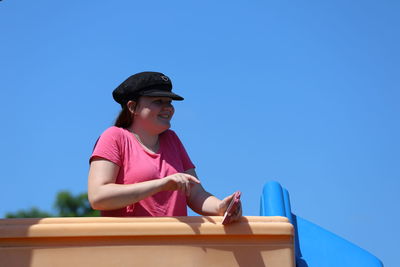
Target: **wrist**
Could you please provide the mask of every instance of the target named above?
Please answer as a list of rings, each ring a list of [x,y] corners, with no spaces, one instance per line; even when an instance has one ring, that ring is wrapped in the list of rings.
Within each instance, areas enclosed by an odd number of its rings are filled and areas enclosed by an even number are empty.
[[[217,212],[219,216],[224,216],[225,212],[224,206],[222,205],[222,201],[219,201],[218,208]]]
[[[223,201],[222,201],[214,196],[213,195],[215,206],[215,215],[218,216],[223,216],[225,212],[224,205],[223,206]]]
[[[159,192],[164,191],[168,191],[169,185],[169,178],[167,177],[163,177],[165,178],[157,179],[158,184],[158,188],[157,186]]]

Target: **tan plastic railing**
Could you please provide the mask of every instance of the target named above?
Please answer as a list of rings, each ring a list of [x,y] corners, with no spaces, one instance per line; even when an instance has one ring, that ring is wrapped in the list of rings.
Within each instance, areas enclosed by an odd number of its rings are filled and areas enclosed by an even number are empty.
[[[221,225],[221,217],[180,217],[146,218],[114,218],[101,217],[97,218],[56,218],[34,219],[0,219],[0,266],[13,267],[64,267],[140,266],[219,266],[235,266],[250,267],[265,266],[294,267],[293,226],[283,217],[243,217],[239,222],[226,226]]]

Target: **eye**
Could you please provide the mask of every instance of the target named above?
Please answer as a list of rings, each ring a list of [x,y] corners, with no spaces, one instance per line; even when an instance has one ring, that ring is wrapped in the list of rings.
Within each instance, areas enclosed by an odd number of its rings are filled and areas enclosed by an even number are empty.
[[[168,99],[155,99],[152,103],[156,105],[162,106],[160,105],[172,106],[172,100]]]

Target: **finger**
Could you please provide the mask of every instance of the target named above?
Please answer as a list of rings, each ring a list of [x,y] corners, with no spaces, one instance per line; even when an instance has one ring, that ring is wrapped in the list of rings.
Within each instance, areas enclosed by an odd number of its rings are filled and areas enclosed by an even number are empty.
[[[222,200],[223,204],[225,207],[225,209],[228,208],[229,204],[232,200],[232,199],[234,196],[234,194],[228,196]]]
[[[190,196],[191,186],[189,182],[187,182],[186,184],[185,182],[186,196],[190,197],[188,196]]]
[[[183,178],[178,176],[178,178],[176,182],[177,186],[177,190],[180,191],[184,192],[184,180]]]
[[[237,213],[238,217],[241,217],[242,215],[242,206],[240,201],[239,205],[240,204],[238,208],[238,212]]]
[[[241,216],[237,215],[233,215],[235,216],[232,216],[232,222],[235,222],[239,220]]]
[[[232,199],[233,195],[230,195],[228,196],[223,199],[222,200],[219,205],[219,212],[223,214],[225,214],[227,211],[229,205]]]
[[[232,194],[228,196],[231,201],[233,197],[234,197],[235,193]]]
[[[241,207],[241,202],[239,202],[237,207],[236,208],[234,212],[234,215],[240,217],[241,215],[242,208]]]
[[[242,215],[241,212],[241,208],[238,207],[232,216],[232,222],[234,221],[238,221]]]
[[[201,182],[195,177],[188,174],[186,175],[188,176],[186,176],[189,181],[193,183],[200,184]]]
[[[186,176],[185,175],[181,175],[180,178],[181,178],[180,181],[180,185],[181,191],[184,195],[188,196],[189,192],[189,182]]]
[[[234,194],[230,195],[224,198],[222,201],[228,203],[232,200],[233,196],[233,195]]]

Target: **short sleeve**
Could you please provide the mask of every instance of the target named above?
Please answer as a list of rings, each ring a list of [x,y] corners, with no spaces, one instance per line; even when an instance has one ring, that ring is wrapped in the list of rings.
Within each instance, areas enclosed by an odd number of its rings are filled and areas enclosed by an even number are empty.
[[[174,131],[170,130],[171,134],[178,149],[180,157],[181,158],[183,167],[185,171],[189,169],[195,168],[195,166],[191,160],[184,146]]]
[[[122,156],[121,149],[122,145],[121,143],[123,139],[121,129],[117,127],[111,127],[104,131],[99,138],[96,143],[89,161],[90,162],[97,157],[103,158],[112,162],[118,165],[118,166],[122,166],[122,159],[121,154]]]

